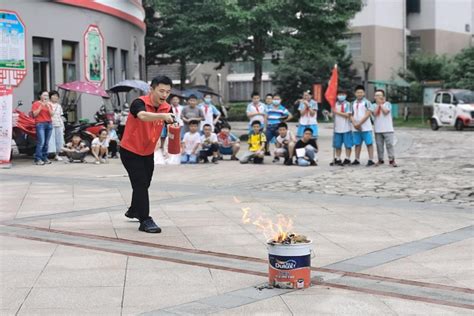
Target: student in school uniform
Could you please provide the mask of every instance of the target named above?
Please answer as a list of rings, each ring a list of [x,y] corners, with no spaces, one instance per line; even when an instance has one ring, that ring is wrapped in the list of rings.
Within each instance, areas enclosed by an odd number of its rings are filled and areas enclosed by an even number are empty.
[[[385,92],[384,90],[379,89],[375,91],[375,95],[374,124],[374,128],[377,151],[378,161],[376,165],[384,164],[384,146],[386,147],[390,166],[397,167],[395,160],[394,141],[394,132],[392,116],[392,107],[391,103],[386,101]]]
[[[337,100],[330,116],[334,118],[333,148],[335,149],[335,158],[332,164],[340,166],[347,165],[351,163],[350,159],[352,147],[353,146],[351,118],[352,114],[352,105],[346,100],[347,94],[345,91],[339,91],[337,95]],[[343,162],[341,158],[343,144],[345,148],[345,158]]]
[[[355,88],[356,101],[355,99],[352,106],[353,114],[351,117],[353,135],[353,140],[355,147],[355,159],[352,163],[352,165],[360,165],[360,158],[362,143],[365,143],[368,151],[369,159],[366,166],[374,166],[373,158],[374,152],[373,147],[372,124],[370,118],[373,113],[373,107],[370,101],[365,98],[365,90],[363,86],[360,85]]]

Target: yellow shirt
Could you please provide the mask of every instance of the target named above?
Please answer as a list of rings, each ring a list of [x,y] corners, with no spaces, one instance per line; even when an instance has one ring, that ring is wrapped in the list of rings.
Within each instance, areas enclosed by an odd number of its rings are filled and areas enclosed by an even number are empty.
[[[266,141],[266,137],[264,133],[261,133],[257,134],[251,133],[249,136],[248,141],[249,147],[249,151],[255,152],[260,150],[264,142],[265,143]]]

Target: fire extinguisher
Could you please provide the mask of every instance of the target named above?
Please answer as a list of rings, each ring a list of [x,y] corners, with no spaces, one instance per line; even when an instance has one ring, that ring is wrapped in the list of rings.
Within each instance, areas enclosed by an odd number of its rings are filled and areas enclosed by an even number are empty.
[[[168,126],[168,153],[171,154],[180,154],[181,149],[180,128],[176,121],[174,123]]]

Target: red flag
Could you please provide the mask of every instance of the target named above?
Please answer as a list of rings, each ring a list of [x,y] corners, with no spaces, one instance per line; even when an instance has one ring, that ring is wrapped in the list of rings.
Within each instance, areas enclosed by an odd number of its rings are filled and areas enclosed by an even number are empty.
[[[338,78],[337,63],[333,68],[332,72],[328,85],[328,86],[325,92],[325,96],[326,100],[330,103],[331,108],[334,108],[336,101],[337,97],[338,85]]]

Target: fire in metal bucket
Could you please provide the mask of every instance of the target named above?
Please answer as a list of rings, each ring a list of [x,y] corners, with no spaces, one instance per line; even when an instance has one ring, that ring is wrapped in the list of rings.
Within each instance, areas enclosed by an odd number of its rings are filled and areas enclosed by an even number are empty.
[[[309,287],[311,283],[311,272],[310,268],[311,264],[311,240],[308,240],[306,236],[293,233],[293,220],[289,217],[279,214],[275,221],[263,214],[254,214],[249,207],[242,207],[242,222],[246,224],[253,224],[261,230],[267,239],[267,246],[269,254],[269,286],[273,287],[282,288],[300,289]],[[236,203],[242,203],[235,197],[233,198]]]
[[[253,224],[259,228],[265,236],[269,243],[286,244],[308,243],[309,241],[306,236],[294,233],[293,230],[293,222],[292,218],[279,214],[277,216],[275,221],[264,214],[254,214],[249,207],[242,207],[242,222],[246,224]],[[234,197],[234,202],[241,204],[240,200]]]

